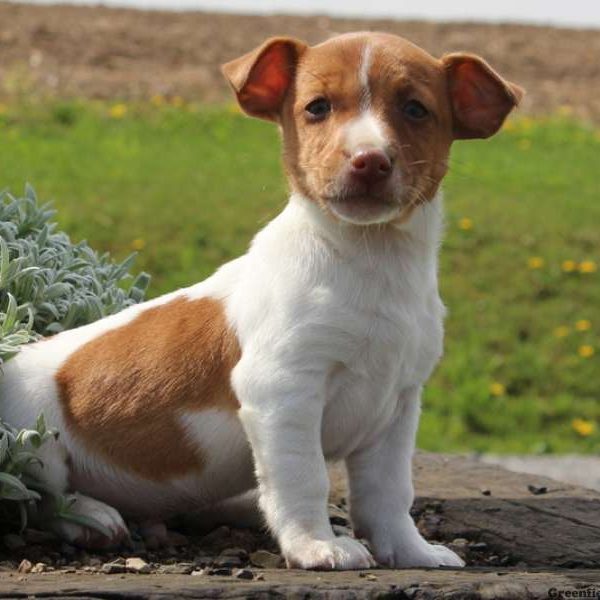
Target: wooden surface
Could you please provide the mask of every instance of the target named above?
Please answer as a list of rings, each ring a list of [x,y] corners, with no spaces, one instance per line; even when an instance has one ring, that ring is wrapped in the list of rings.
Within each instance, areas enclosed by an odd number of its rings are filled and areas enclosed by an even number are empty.
[[[50,573],[24,576],[14,572],[0,573],[0,598],[38,597],[51,598],[163,598],[175,596],[185,598],[256,598],[279,597],[324,598],[372,598],[377,597],[427,599],[497,598],[504,599],[548,598],[552,590],[575,591],[600,594],[600,494],[544,478],[513,473],[466,458],[421,454],[416,458],[415,477],[418,497],[414,513],[420,527],[430,539],[459,544],[462,537],[471,544],[483,544],[507,566],[469,567],[463,570],[372,570],[367,573],[351,572],[325,573],[275,569],[260,571],[265,579],[246,582],[233,577],[177,575],[121,575]],[[345,478],[341,468],[332,468],[332,499],[338,501],[345,495]],[[535,495],[528,486],[538,492],[546,488],[546,493]]]

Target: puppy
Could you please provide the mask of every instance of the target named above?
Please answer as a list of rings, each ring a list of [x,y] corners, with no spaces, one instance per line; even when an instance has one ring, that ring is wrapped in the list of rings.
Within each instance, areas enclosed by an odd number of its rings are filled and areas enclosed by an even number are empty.
[[[522,95],[520,88],[502,79],[481,57],[459,53],[436,59],[402,38],[380,33],[353,33],[310,47],[294,38],[275,38],[222,68],[245,113],[278,123],[282,135],[283,159],[292,194],[284,211],[257,235],[245,255],[223,266],[207,280],[27,347],[6,366],[1,386],[0,416],[15,426],[29,426],[41,411],[60,432],[59,440],[43,447],[36,475],[57,492],[76,491],[75,513],[96,518],[107,528],[104,534],[75,523],[60,523],[59,532],[70,542],[90,546],[116,544],[128,535],[121,513],[151,525],[172,514],[205,508],[241,517],[249,490],[257,489],[260,511],[279,543],[289,567],[357,570],[379,564],[391,567],[462,566],[461,559],[443,546],[430,544],[421,537],[409,513],[413,498],[411,467],[422,387],[442,354],[444,308],[437,291],[437,255],[442,225],[441,185],[453,140],[494,135]],[[345,460],[349,478],[351,519],[356,537],[368,540],[372,553],[355,538],[334,535],[327,516],[327,460]]]

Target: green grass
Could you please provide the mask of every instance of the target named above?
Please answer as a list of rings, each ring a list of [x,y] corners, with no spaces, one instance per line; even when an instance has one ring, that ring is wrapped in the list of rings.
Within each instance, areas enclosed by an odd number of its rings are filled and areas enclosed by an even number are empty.
[[[600,452],[600,273],[564,272],[564,260],[600,262],[600,202],[597,179],[600,136],[595,130],[559,117],[548,120],[516,119],[493,140],[456,143],[445,187],[448,225],[441,263],[441,290],[448,307],[446,355],[427,389],[420,438],[422,448],[437,450],[524,452]],[[277,129],[224,108],[129,105],[124,108],[90,103],[61,103],[47,106],[0,107],[0,182],[18,192],[26,181],[33,183],[42,198],[55,199],[60,225],[73,235],[122,258],[134,248],[141,249],[137,265],[153,274],[150,296],[201,280],[223,262],[243,252],[255,231],[279,211],[287,197],[279,163]],[[575,322],[588,319],[592,328],[577,332]],[[587,359],[578,352],[589,345],[597,352]],[[471,228],[460,228],[461,220],[470,219]]]

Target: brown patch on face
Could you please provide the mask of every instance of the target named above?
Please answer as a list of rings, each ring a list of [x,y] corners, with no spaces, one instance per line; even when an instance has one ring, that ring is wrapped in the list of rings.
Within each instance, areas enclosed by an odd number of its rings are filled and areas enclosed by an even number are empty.
[[[449,105],[445,70],[442,63],[411,43],[392,35],[367,33],[341,36],[306,51],[299,61],[295,83],[286,100],[282,114],[285,165],[295,190],[327,207],[327,198],[344,193],[351,150],[345,145],[345,133],[347,125],[367,110],[375,117],[386,139],[386,149],[393,162],[392,178],[373,193],[373,200],[392,201],[404,207],[398,219],[404,220],[414,207],[433,198],[446,171],[449,149],[453,140],[452,115]],[[317,97],[328,98],[333,109],[325,120],[315,123],[306,118],[305,107]],[[417,99],[427,108],[431,116],[422,122],[408,121],[402,110],[407,101]],[[366,46],[370,46],[367,90],[360,74]]]
[[[230,385],[230,372],[239,360],[240,352],[236,338],[228,326],[221,301],[209,298],[193,300],[178,298],[169,303],[145,310],[130,323],[105,333],[81,347],[71,355],[56,375],[65,420],[74,436],[110,463],[146,479],[163,481],[203,469],[203,459],[193,444],[188,441],[177,417],[183,411],[198,411],[213,408],[234,412],[240,407]]]

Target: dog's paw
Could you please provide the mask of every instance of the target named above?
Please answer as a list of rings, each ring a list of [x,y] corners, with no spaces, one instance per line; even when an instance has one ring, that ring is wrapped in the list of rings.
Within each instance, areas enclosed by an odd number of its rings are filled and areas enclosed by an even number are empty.
[[[375,562],[366,547],[358,541],[347,536],[341,536],[328,540],[311,540],[301,543],[296,543],[290,551],[285,551],[284,554],[288,568],[294,568],[324,570],[341,570],[364,569],[375,566]]]
[[[84,495],[74,493],[75,499],[69,510],[70,514],[74,516],[75,520],[60,519],[54,524],[53,529],[58,535],[71,544],[84,548],[93,549],[104,549],[117,547],[123,543],[130,541],[129,531],[119,512],[109,505]],[[90,519],[101,525],[103,531],[85,524],[85,519]],[[83,517],[83,523],[76,522],[77,517]]]
[[[384,535],[372,541],[374,556],[379,565],[391,568],[441,567],[464,567],[465,563],[456,553],[442,545],[431,544],[418,535],[408,537],[400,535],[396,537]]]

